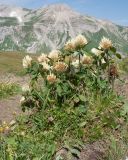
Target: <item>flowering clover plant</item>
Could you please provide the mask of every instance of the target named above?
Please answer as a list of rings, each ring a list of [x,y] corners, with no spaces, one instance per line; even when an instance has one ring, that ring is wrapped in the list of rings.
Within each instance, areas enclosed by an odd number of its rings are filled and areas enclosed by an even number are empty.
[[[47,55],[43,53],[37,58],[37,61],[32,60],[31,56],[26,56],[23,60],[23,66],[26,70],[26,73],[30,75],[31,79],[30,86],[23,89],[23,96],[21,100],[21,104],[23,109],[30,108],[44,109],[47,107],[62,106],[67,105],[76,107],[80,106],[84,106],[87,102],[89,97],[92,92],[96,94],[106,94],[106,97],[109,91],[111,91],[114,85],[114,80],[118,77],[118,73],[117,68],[114,61],[115,56],[121,58],[120,54],[116,54],[116,50],[113,46],[112,41],[104,37],[102,38],[98,48],[93,48],[89,53],[85,50],[88,43],[87,39],[82,35],[78,35],[77,37],[68,41],[61,50],[53,50]]]

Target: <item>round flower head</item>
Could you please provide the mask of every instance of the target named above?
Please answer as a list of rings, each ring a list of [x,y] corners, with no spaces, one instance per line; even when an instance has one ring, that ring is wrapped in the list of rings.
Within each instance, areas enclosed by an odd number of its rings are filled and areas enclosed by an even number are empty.
[[[43,52],[37,59],[39,63],[46,62],[50,61],[49,60],[45,54]]]
[[[59,57],[59,55],[62,53],[58,50],[54,50],[50,52],[48,56],[49,58],[55,61],[57,61]]]
[[[101,47],[103,49],[110,49],[112,46],[112,41],[107,38],[103,37],[100,42],[99,47]]]
[[[30,67],[32,62],[32,58],[28,55],[24,57],[23,60],[23,67],[26,68]]]
[[[57,62],[54,67],[54,71],[55,70],[58,72],[65,72],[67,70],[68,66],[66,63],[62,62]]]
[[[76,49],[79,48],[81,48],[85,46],[88,42],[86,38],[82,35],[81,34],[77,36],[74,40],[74,45]]]
[[[74,39],[67,41],[64,47],[65,50],[71,52],[75,51]]]
[[[45,62],[41,63],[41,65],[42,65],[44,70],[50,70],[51,69],[50,65],[49,65]]]
[[[47,75],[47,81],[50,83],[55,83],[57,79],[55,75],[50,73],[50,75]]]
[[[91,56],[86,56],[85,54],[82,58],[82,63],[85,64],[92,64],[93,60]]]
[[[91,52],[97,56],[98,56],[102,55],[100,54],[104,52],[100,50],[95,48],[92,48]]]

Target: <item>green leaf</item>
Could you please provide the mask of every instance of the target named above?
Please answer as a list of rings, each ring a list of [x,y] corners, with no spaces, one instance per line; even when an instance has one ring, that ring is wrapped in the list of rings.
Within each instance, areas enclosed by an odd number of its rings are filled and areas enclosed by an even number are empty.
[[[87,107],[83,105],[79,105],[79,107],[77,109],[78,112],[81,113],[85,113],[87,108],[85,108]]]
[[[120,59],[122,58],[120,54],[118,53],[116,53],[116,57]]]
[[[79,95],[79,99],[84,102],[86,102],[86,99],[84,95]]]
[[[62,94],[62,87],[59,85],[57,85],[57,93],[60,97]]]
[[[111,47],[111,49],[110,50],[114,53],[116,53],[116,48],[115,47]]]
[[[69,105],[71,106],[69,107],[74,107],[74,102],[72,100]]]

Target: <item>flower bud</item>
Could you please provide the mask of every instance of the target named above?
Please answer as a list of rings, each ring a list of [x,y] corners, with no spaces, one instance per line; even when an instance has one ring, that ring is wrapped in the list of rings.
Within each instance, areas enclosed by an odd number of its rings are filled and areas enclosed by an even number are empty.
[[[100,50],[95,48],[92,48],[91,52],[97,56],[98,56],[102,55],[100,54],[104,52]]]
[[[24,57],[23,60],[23,67],[25,68],[29,68],[30,67],[32,62],[32,58],[28,55]]]
[[[55,75],[53,74],[51,74],[47,76],[47,81],[50,83],[55,83],[57,79]]]

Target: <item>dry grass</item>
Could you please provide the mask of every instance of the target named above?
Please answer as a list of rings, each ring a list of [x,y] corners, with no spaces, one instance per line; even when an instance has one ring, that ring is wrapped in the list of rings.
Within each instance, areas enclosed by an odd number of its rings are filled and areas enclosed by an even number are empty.
[[[0,74],[9,73],[11,73],[19,75],[23,75],[24,73],[24,71],[22,65],[22,60],[25,55],[26,55],[25,53],[15,52],[0,52]],[[34,59],[36,56],[32,55],[31,55]]]

